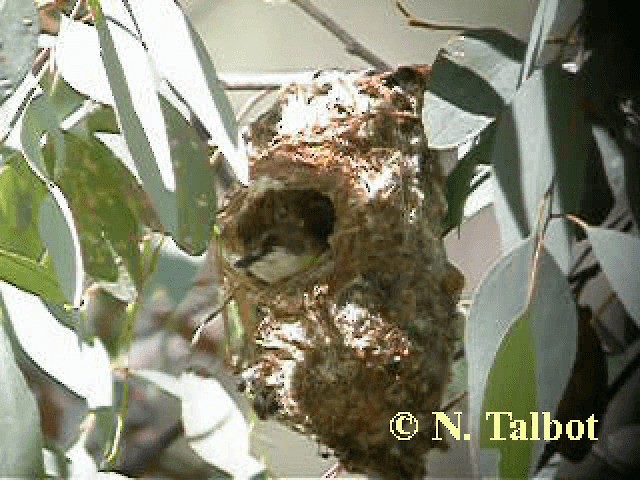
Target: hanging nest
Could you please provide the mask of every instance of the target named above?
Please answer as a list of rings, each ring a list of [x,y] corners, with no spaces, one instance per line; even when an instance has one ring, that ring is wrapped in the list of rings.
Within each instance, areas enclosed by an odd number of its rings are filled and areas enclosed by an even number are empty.
[[[443,174],[427,148],[420,113],[428,68],[412,67],[385,74],[328,72],[318,73],[310,84],[286,87],[270,109],[249,128],[252,185],[231,191],[219,216],[222,274],[239,307],[249,348],[237,364],[260,417],[274,416],[282,422],[313,437],[331,449],[346,469],[394,478],[419,478],[425,474],[424,453],[443,442],[434,442],[434,411],[439,411],[449,377],[455,340],[460,335],[460,318],[455,309],[464,279],[447,260],[442,240],[442,221],[446,211]],[[410,441],[400,441],[391,434],[389,420],[399,412],[410,412],[418,419],[419,431]]]

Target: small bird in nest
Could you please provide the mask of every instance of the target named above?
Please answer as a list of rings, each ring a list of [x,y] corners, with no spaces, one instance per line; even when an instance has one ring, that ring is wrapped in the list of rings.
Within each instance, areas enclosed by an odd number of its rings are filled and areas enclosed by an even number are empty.
[[[268,284],[274,284],[290,277],[308,268],[329,248],[328,238],[332,232],[335,219],[335,214],[331,200],[327,197],[311,189],[285,189],[280,188],[265,190],[256,204],[259,206],[248,215],[243,227],[244,249],[245,256],[234,263],[234,267],[246,270],[249,274]]]
[[[281,218],[254,238],[247,247],[248,254],[234,263],[234,267],[244,269],[253,276],[269,284],[274,284],[292,276],[311,266],[328,247],[325,235],[318,234],[310,223],[302,218],[288,216]]]

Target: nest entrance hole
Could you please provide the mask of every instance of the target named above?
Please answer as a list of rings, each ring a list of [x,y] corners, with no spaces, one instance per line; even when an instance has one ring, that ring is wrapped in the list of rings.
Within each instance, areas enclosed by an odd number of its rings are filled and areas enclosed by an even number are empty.
[[[294,189],[280,188],[273,188],[265,191],[248,206],[238,223],[238,233],[246,251],[253,251],[263,243],[267,237],[271,238],[275,237],[282,238],[287,247],[296,239],[304,239],[302,248],[307,249],[311,245],[318,251],[326,251],[329,247],[328,239],[333,232],[336,219],[335,208],[329,196],[311,188],[298,188]]]

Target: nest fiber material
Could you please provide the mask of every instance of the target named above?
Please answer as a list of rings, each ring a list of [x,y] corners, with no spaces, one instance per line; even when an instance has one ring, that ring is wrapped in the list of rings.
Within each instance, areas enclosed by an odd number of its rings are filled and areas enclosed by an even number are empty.
[[[425,474],[424,454],[435,445],[433,411],[439,411],[450,373],[454,344],[461,328],[456,306],[463,283],[462,275],[448,262],[443,248],[441,222],[446,211],[443,176],[435,159],[429,154],[420,118],[421,102],[429,69],[412,67],[385,74],[326,72],[318,73],[310,84],[284,88],[275,104],[250,127],[252,185],[231,192],[219,216],[222,251],[220,263],[228,289],[235,294],[249,344],[239,365],[259,416],[273,416],[331,448],[345,468],[391,478],[419,478]],[[399,412],[410,412],[418,419],[419,431],[410,441],[400,441],[390,433],[390,419]]]

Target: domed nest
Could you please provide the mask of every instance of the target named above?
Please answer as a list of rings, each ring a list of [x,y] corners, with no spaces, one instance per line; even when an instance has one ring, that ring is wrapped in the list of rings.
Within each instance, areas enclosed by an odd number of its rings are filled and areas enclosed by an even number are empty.
[[[250,127],[252,185],[231,192],[219,216],[221,253],[219,260],[228,291],[233,293],[242,316],[248,347],[238,365],[260,417],[273,416],[330,448],[347,470],[395,478],[421,478],[425,473],[424,453],[436,446],[432,411],[439,411],[444,391],[449,380],[455,339],[460,335],[460,319],[455,309],[464,280],[459,272],[446,260],[441,225],[446,210],[443,174],[428,150],[419,113],[428,69],[412,67],[385,74],[328,72],[318,73],[310,84],[286,87],[274,105]],[[400,441],[391,434],[389,422],[397,412],[410,412],[418,419],[419,431],[410,441]]]

